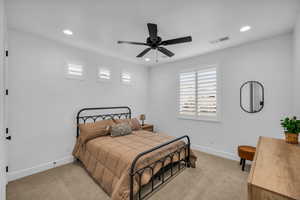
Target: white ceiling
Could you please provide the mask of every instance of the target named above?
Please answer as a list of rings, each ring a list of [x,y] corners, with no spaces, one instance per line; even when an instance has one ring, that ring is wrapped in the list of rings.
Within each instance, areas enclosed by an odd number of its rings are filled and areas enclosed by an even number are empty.
[[[170,46],[167,48],[175,53],[175,57],[167,58],[159,54],[159,63],[167,62],[185,58],[259,39],[285,32],[291,31],[295,22],[300,6],[300,0],[183,0],[59,0],[6,0],[6,10],[9,27],[15,29],[36,34],[71,45],[127,60],[148,65],[155,64],[155,50],[144,56],[151,58],[150,62],[135,57],[143,50],[143,46],[117,44],[117,40],[124,40],[144,42],[148,34],[146,23],[150,22],[158,24],[158,35],[165,39],[191,35],[193,39],[193,43],[188,43]],[[221,44],[210,44],[211,41],[224,36],[228,36],[232,39]],[[253,29],[244,33],[240,33],[239,28],[244,25],[250,25]],[[67,36],[62,33],[62,29],[70,29],[74,32],[74,36]]]

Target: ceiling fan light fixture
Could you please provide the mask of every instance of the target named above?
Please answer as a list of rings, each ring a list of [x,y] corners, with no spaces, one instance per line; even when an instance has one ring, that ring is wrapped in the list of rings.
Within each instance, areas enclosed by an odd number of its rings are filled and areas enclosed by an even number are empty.
[[[148,62],[150,61],[150,58],[145,58],[145,61]]]

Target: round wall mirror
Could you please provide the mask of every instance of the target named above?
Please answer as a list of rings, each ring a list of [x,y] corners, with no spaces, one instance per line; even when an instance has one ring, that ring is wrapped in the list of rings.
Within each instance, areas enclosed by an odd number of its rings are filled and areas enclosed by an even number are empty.
[[[260,82],[256,81],[247,81],[241,86],[240,91],[240,106],[242,110],[248,113],[255,113],[259,112],[263,109],[264,105],[264,88],[262,84]]]

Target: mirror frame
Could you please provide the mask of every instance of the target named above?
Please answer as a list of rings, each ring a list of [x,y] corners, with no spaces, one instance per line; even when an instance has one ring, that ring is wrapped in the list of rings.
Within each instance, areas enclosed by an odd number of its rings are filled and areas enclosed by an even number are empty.
[[[240,106],[243,111],[249,113],[257,113],[261,111],[264,107],[264,88],[263,84],[257,81],[248,81],[244,83],[243,83],[241,87],[240,88]],[[261,105],[262,105],[260,109],[256,111],[252,112],[249,111],[243,108],[242,103],[242,90],[245,85],[249,83],[256,83],[261,86],[262,90],[262,98]]]

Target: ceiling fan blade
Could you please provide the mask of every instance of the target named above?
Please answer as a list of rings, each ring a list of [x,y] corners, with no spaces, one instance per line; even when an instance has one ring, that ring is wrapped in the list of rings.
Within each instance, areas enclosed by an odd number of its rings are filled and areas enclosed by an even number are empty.
[[[148,28],[149,32],[149,35],[152,42],[158,41],[157,40],[157,25],[152,23],[147,23]]]
[[[146,48],[146,49],[136,56],[137,57],[142,57],[152,49],[150,48]]]
[[[139,45],[143,45],[150,46],[146,43],[138,42],[124,41],[118,41],[118,44],[128,44]]]
[[[168,56],[169,57],[171,57],[175,55],[174,53],[163,47],[157,47],[158,51],[159,51]]]
[[[190,36],[186,36],[188,37],[183,37],[174,39],[166,40],[161,42],[160,45],[170,45],[177,44],[181,43],[190,42],[192,41],[192,37]]]

